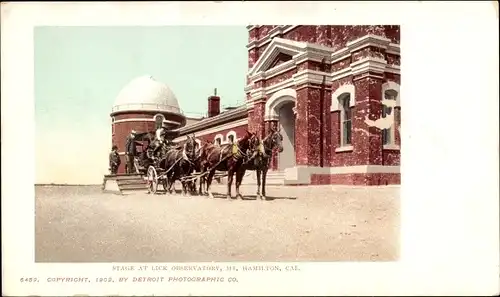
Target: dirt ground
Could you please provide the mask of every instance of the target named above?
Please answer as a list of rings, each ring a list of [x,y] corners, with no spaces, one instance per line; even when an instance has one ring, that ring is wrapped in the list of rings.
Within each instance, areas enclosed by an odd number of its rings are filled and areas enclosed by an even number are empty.
[[[225,186],[213,186],[214,193],[220,193],[213,200],[204,196],[160,195],[149,195],[142,193],[119,195],[102,193],[99,186],[36,186],[36,203],[35,250],[36,262],[155,262],[258,261],[393,261],[399,258],[399,241],[400,209],[399,186],[371,187],[322,186],[300,187],[269,186],[267,192],[270,201],[255,200],[255,186],[242,186],[242,193],[248,200],[225,200]]]

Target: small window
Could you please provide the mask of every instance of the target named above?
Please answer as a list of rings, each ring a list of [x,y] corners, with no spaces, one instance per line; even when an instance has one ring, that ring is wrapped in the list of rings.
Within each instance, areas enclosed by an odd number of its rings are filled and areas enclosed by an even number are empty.
[[[234,135],[229,135],[228,138],[230,143],[234,143]]]
[[[394,143],[392,127],[385,129],[382,130],[382,144],[384,145],[388,145]],[[393,115],[394,111],[392,107],[390,107],[383,105],[382,108],[382,118]],[[384,93],[385,100],[396,100],[397,94],[397,92],[393,90],[389,90]]]
[[[217,138],[216,137],[215,142],[217,145],[221,145],[221,138]]]
[[[155,126],[155,130],[162,127],[163,125],[163,121],[164,123],[165,118],[162,114],[158,114],[154,116]]]
[[[350,105],[350,94],[345,94],[339,98],[340,101],[342,106],[342,112],[341,121],[342,125],[341,138],[341,144],[342,146],[346,146],[351,145],[352,123],[352,108]]]

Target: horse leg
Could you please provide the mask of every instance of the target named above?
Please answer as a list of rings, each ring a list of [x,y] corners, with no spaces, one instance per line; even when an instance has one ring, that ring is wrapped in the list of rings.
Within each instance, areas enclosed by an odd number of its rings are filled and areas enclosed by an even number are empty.
[[[210,190],[210,186],[213,179],[213,177],[215,173],[215,169],[214,169],[209,172],[206,182],[206,190],[209,197],[209,198],[213,199],[214,198],[213,195]]]
[[[228,172],[227,190],[227,199],[231,199],[231,190],[233,179],[234,172],[231,168]]]
[[[268,170],[268,167],[266,166],[265,165],[262,169],[262,191],[261,200],[266,200],[266,178]]]
[[[242,183],[243,178],[245,173],[245,169],[239,169],[236,174],[236,186],[237,198],[243,199],[243,197],[240,192],[240,186]]]
[[[176,191],[174,185],[175,181],[174,174],[170,173],[172,174],[167,174],[168,186],[168,193],[171,194]]]
[[[260,190],[261,184],[261,171],[258,167],[256,170],[257,184],[257,193],[256,197],[257,199],[261,198]]]
[[[198,187],[198,191],[199,195],[203,195],[203,191],[202,187],[203,183],[203,177],[199,177],[198,180],[199,185]]]

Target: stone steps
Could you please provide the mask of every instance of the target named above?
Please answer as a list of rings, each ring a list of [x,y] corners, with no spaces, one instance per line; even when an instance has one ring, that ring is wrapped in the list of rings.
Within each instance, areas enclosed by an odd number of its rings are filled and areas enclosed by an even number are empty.
[[[266,178],[266,185],[284,185],[284,181],[285,175],[283,171],[268,171]],[[247,173],[243,179],[243,180],[242,184],[249,185],[256,185],[257,183],[256,171],[251,171],[249,172],[247,172]]]
[[[144,179],[142,175],[138,174],[120,174],[116,175],[105,175],[104,178],[102,190],[106,192],[111,192],[119,194],[129,193],[139,191],[147,191],[147,183]]]

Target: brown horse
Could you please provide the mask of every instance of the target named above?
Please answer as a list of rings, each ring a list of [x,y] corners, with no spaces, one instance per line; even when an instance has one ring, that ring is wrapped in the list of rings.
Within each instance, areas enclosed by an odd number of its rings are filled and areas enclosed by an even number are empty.
[[[236,198],[243,198],[239,191],[240,186],[245,172],[244,164],[245,160],[249,158],[251,154],[248,153],[251,143],[255,136],[256,135],[246,130],[246,134],[234,144],[226,144],[219,146],[207,145],[202,153],[204,157],[203,161],[203,169],[209,171],[206,181],[206,189],[209,197],[214,198],[210,190],[210,186],[216,171],[227,171],[228,176],[227,187],[227,199],[231,198],[231,190],[234,174],[236,174]]]
[[[276,149],[281,153],[283,150],[282,142],[283,138],[279,131],[271,129],[270,133],[262,140],[256,137],[252,142],[251,145],[253,148],[254,154],[250,160],[244,166],[246,170],[256,171],[257,179],[257,197],[264,201],[266,198],[266,179],[273,150]],[[262,184],[262,196],[260,189]]]
[[[194,169],[200,176],[198,179],[199,185],[198,192],[196,189],[196,179],[190,184],[192,193],[202,195],[206,192],[203,191],[203,186],[206,185],[206,177],[205,173],[206,165],[205,167],[206,152],[215,146],[213,143],[206,140],[204,140],[198,148],[197,146],[196,156],[194,162]]]
[[[194,169],[194,162],[196,155],[196,143],[194,135],[192,137],[188,135],[187,139],[184,143],[179,146],[172,147],[167,150],[164,158],[160,164],[162,168],[169,172],[165,175],[167,175],[168,183],[168,187],[167,192],[172,193],[172,187],[176,180],[178,180],[182,177],[190,175]],[[186,195],[188,190],[188,185],[185,181],[181,179],[182,189],[183,195]]]

